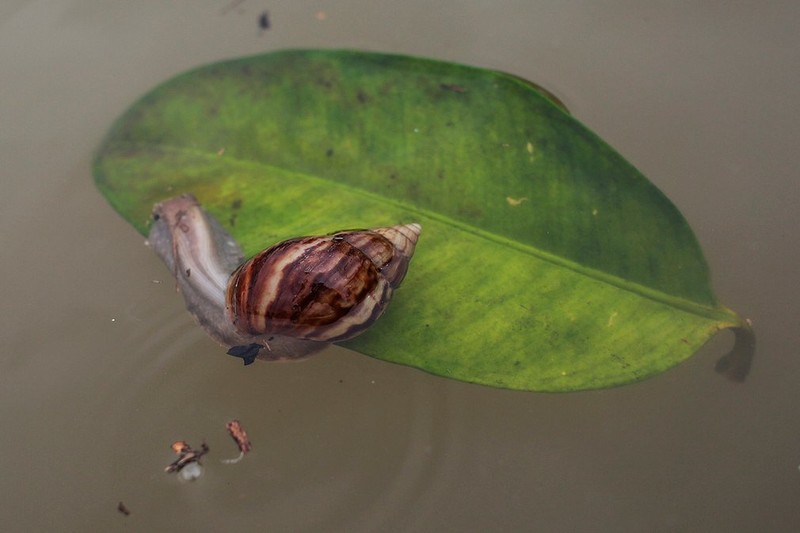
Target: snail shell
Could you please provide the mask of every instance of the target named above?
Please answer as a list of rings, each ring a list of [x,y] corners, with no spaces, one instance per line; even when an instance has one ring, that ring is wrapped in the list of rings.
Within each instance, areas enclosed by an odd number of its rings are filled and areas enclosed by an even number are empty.
[[[328,342],[345,340],[360,334],[382,314],[395,289],[404,277],[420,231],[420,225],[411,224],[371,230],[339,232],[328,236],[295,238],[279,243],[258,254],[238,268],[233,274],[227,290],[227,310],[238,331],[245,334],[279,333],[298,338]]]
[[[323,347],[326,343],[350,339],[364,332],[383,313],[393,293],[405,276],[421,230],[419,223],[367,230],[342,231],[324,236],[294,238],[275,244],[243,263],[241,249],[235,241],[210,214],[206,213],[192,195],[184,195],[156,204],[147,243],[173,272],[179,291],[183,293],[187,307],[202,327],[215,339],[248,362],[249,356],[271,359],[286,359],[302,357]]]

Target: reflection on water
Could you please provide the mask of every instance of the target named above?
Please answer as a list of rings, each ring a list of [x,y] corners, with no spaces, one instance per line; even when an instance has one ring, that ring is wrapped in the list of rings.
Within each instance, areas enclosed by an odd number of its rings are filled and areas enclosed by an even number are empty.
[[[110,442],[127,458],[125,464],[111,465],[106,475],[131,512],[160,513],[166,501],[187,513],[185,524],[201,527],[231,513],[252,524],[253,517],[268,512],[272,526],[372,530],[384,529],[397,522],[431,486],[442,468],[457,455],[447,441],[452,419],[448,419],[446,391],[436,378],[414,379],[414,371],[376,361],[333,347],[306,361],[291,363],[258,363],[245,367],[207,339],[182,308],[179,296],[174,294],[177,306],[146,313],[150,316],[122,342],[129,350],[122,370],[93,384],[98,403],[103,403],[108,418],[127,421],[116,426]],[[174,477],[160,473],[174,457],[168,446],[178,438],[194,443],[207,442],[211,451],[202,460],[204,475],[190,485],[177,484]],[[247,429],[253,448],[237,465],[223,463],[238,451],[224,424],[237,417]],[[302,501],[302,513],[295,512]]]
[[[733,328],[735,338],[734,345],[730,351],[719,359],[715,366],[715,371],[733,381],[739,382],[743,382],[746,378],[750,371],[755,354],[756,341],[754,331],[749,327],[745,328]]]
[[[322,22],[304,2],[270,1],[271,30],[257,37],[255,3],[219,15],[225,1],[144,3],[85,1],[35,2],[21,0],[0,6],[0,117],[2,272],[0,380],[0,516],[7,531],[225,531],[229,530],[406,531],[555,531],[798,530],[798,414],[795,252],[791,237],[796,224],[796,94],[797,6],[789,2],[759,10],[728,5],[722,18],[713,5],[534,2],[336,2]],[[706,251],[721,297],[759,321],[759,365],[743,386],[734,386],[709,370],[727,339],[714,340],[681,366],[646,382],[613,390],[561,395],[515,393],[456,383],[333,348],[303,363],[243,365],[213,344],[191,320],[161,264],[91,186],[91,154],[112,121],[143,91],[184,69],[219,59],[297,46],[358,47],[452,59],[524,75],[567,96],[571,110],[640,166],[686,213]],[[177,440],[209,444],[202,478],[185,483],[162,471],[175,457],[169,445]],[[246,427],[254,449],[235,465],[219,462],[237,453],[224,424],[235,417]],[[737,354],[728,368],[741,368]]]

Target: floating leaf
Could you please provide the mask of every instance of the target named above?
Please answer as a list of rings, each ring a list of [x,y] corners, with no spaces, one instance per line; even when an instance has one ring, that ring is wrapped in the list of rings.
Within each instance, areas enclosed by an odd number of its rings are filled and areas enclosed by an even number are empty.
[[[99,151],[93,168],[97,185],[116,210],[144,234],[153,203],[190,191],[232,232],[249,255],[281,239],[348,228],[420,222],[424,230],[408,275],[385,315],[366,334],[343,344],[359,352],[460,380],[516,389],[560,391],[607,387],[650,377],[686,359],[721,328],[744,326],[740,317],[715,301],[702,251],[686,222],[669,200],[632,166],[538,87],[507,74],[424,59],[362,52],[313,50],[281,52],[212,64],[175,77],[143,97],[116,122]]]

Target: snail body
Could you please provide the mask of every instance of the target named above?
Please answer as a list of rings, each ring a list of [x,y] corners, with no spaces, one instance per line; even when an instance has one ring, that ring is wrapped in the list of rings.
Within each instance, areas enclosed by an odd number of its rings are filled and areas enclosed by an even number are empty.
[[[262,359],[291,359],[303,357],[323,347],[328,343],[346,340],[361,334],[382,314],[396,289],[405,276],[421,230],[418,223],[366,230],[342,231],[328,235],[294,238],[273,245],[244,262],[241,248],[213,217],[204,210],[192,195],[184,195],[156,204],[147,243],[171,270],[188,309],[209,335],[249,363],[256,354]]]

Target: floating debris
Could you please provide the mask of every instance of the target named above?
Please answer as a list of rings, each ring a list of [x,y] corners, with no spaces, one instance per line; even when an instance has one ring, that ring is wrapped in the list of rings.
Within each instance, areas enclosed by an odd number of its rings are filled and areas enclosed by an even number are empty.
[[[269,13],[265,10],[259,17],[259,27],[262,32],[269,29],[270,28],[270,24]]]
[[[121,501],[118,503],[117,510],[125,516],[129,516],[131,513],[130,511],[125,504]]]
[[[185,467],[199,462],[200,458],[204,455],[209,452],[209,448],[207,444],[203,442],[200,449],[195,450],[185,441],[176,441],[171,446],[172,450],[180,456],[176,460],[165,468],[165,473],[181,472]],[[202,471],[198,465],[189,470],[190,476],[181,476],[185,479],[193,479],[199,476]]]
[[[240,461],[244,456],[247,453],[251,450],[251,444],[246,432],[237,419],[233,419],[226,424],[226,427],[229,433],[238,446],[240,453],[237,458],[223,460],[222,462],[226,464],[234,464]]]

